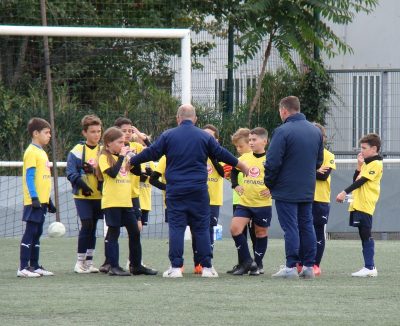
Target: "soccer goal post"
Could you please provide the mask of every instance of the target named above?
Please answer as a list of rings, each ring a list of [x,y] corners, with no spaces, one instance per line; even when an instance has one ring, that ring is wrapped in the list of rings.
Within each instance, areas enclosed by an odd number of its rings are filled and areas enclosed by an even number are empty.
[[[67,37],[122,38],[137,38],[160,39],[181,39],[181,74],[182,78],[181,93],[181,103],[186,104],[191,103],[191,41],[189,29],[171,29],[149,28],[115,28],[93,27],[64,27],[42,26],[22,26],[0,25],[0,35],[7,36],[37,36],[60,37]]]

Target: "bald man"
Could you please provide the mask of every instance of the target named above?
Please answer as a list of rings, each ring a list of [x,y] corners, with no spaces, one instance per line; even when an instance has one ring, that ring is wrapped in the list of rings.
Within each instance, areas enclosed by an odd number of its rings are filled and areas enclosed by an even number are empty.
[[[170,278],[182,277],[184,234],[186,226],[190,224],[196,240],[196,246],[202,268],[202,277],[219,277],[211,262],[211,247],[209,231],[209,198],[207,184],[207,161],[208,157],[218,160],[230,165],[235,166],[247,175],[248,169],[246,165],[239,161],[228,151],[219,145],[213,137],[201,129],[195,126],[197,119],[195,109],[192,105],[186,104],[179,107],[176,116],[178,127],[167,130],[149,147],[139,154],[131,158],[131,164],[135,166],[144,162],[158,160],[162,155],[166,155],[167,164],[166,171],[166,201],[169,223],[169,258],[172,266],[162,275]]]

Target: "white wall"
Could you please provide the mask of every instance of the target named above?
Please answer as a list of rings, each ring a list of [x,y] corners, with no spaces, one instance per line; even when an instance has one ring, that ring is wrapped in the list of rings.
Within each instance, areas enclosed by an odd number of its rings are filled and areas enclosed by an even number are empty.
[[[354,54],[339,55],[331,59],[324,58],[327,68],[332,69],[349,69],[394,68],[400,68],[400,35],[399,31],[400,27],[400,0],[381,0],[372,14],[367,15],[363,13],[356,14],[352,24],[345,26],[332,25],[332,28],[337,35],[353,48]]]

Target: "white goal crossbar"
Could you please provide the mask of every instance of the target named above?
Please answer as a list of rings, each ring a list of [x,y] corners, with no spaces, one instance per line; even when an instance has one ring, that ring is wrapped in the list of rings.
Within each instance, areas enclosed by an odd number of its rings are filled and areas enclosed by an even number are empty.
[[[111,38],[145,38],[166,39],[170,38],[181,39],[181,71],[182,77],[181,100],[182,105],[191,103],[191,41],[189,29],[173,29],[151,28],[116,28],[94,27],[64,27],[42,26],[22,26],[0,25],[0,35],[15,36],[37,36],[60,37],[96,37]]]

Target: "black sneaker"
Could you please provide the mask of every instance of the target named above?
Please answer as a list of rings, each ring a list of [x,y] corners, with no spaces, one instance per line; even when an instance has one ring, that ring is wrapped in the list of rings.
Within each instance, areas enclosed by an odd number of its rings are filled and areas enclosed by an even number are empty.
[[[111,265],[106,263],[105,263],[99,267],[99,271],[103,273],[108,273],[110,270],[111,269]]]
[[[231,274],[234,275],[242,275],[246,274],[250,271],[252,271],[255,269],[257,269],[257,266],[252,259],[250,259],[244,263],[240,264],[238,268]]]
[[[226,273],[231,274],[232,274],[241,266],[238,264],[234,266],[233,265],[232,269],[227,271]]]
[[[111,267],[110,272],[109,270],[108,275],[113,276],[130,276],[131,274],[123,269],[119,266],[115,267]]]
[[[257,264],[253,261],[250,267],[249,274],[251,276],[259,276],[261,273],[259,268]]]
[[[149,268],[143,265],[142,265],[138,267],[130,266],[130,273],[133,275],[155,275],[159,272],[158,271],[151,268]]]

